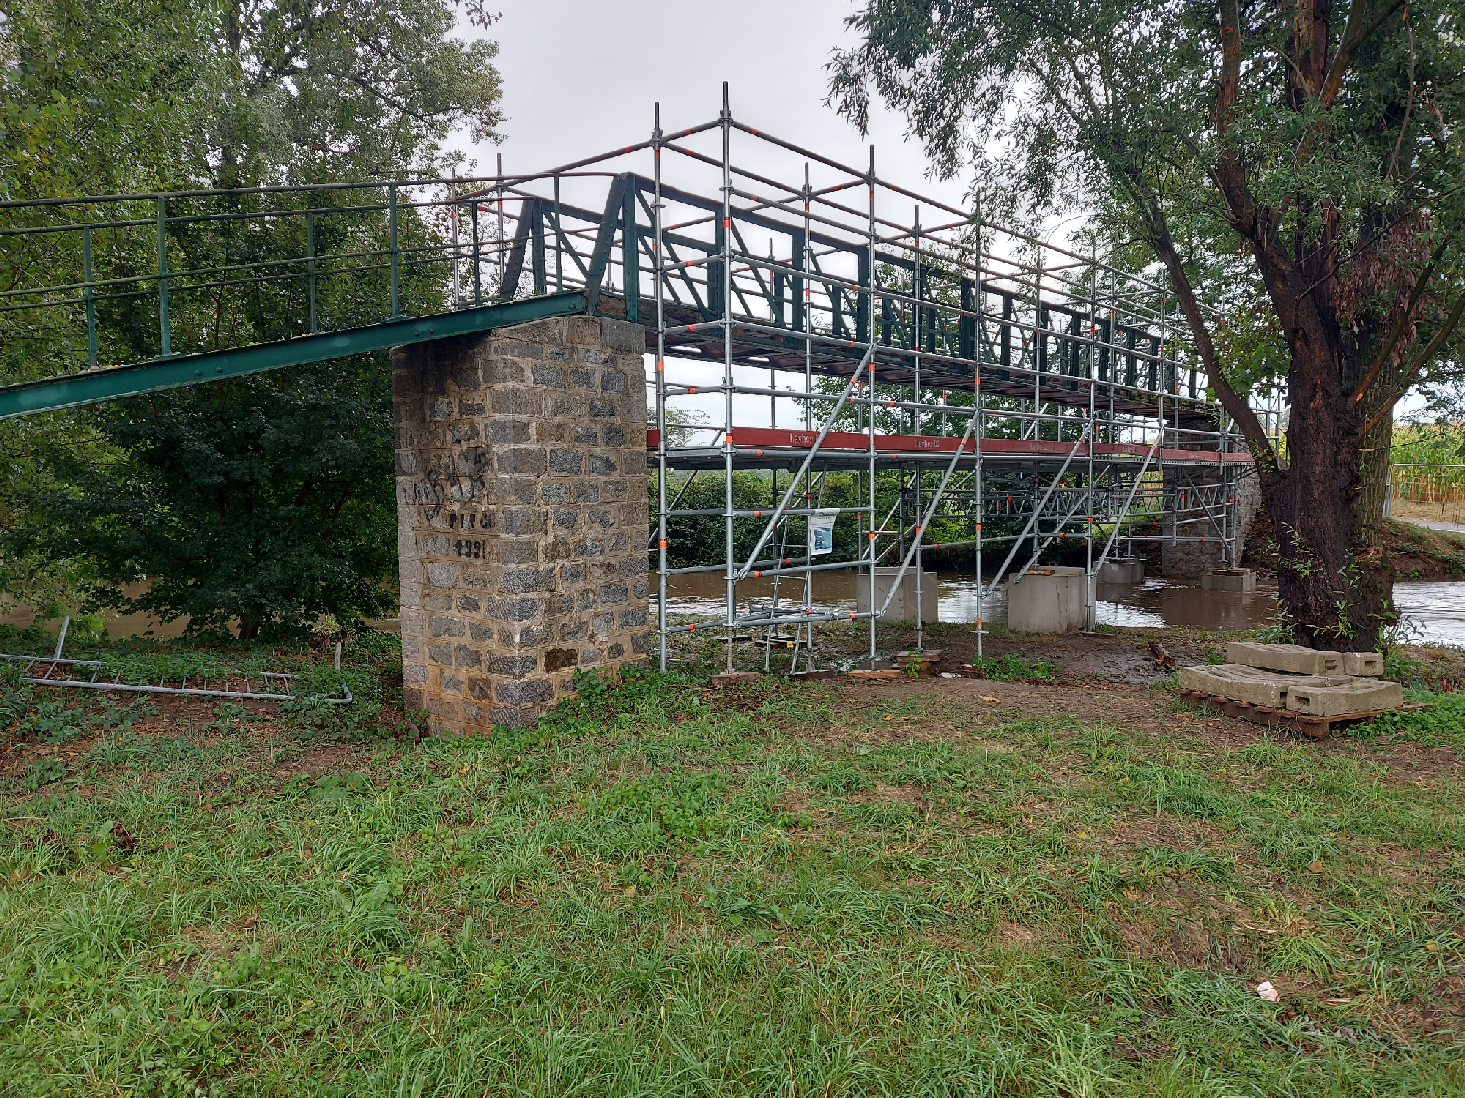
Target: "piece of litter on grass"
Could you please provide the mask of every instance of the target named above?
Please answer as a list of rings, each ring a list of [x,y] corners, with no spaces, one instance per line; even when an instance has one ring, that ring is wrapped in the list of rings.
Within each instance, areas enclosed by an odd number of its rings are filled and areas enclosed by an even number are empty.
[[[990,696],[980,696],[981,700],[992,703],[999,703],[1000,699]]]
[[[1315,860],[1309,864],[1309,869],[1315,873],[1321,873],[1324,867],[1322,860]]]
[[[955,673],[949,672],[941,672],[940,675],[943,678],[948,679],[952,679],[957,677]]]
[[[1263,999],[1274,1003],[1278,1001],[1280,996],[1278,989],[1273,986],[1269,981],[1262,981],[1256,988],[1256,993]]]

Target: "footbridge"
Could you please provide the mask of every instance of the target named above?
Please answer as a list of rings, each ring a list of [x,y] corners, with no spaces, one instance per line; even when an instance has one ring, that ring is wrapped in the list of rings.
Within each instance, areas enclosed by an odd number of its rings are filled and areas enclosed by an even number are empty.
[[[1108,558],[1159,541],[1171,560],[1196,570],[1237,562],[1246,523],[1250,458],[1213,400],[1163,276],[993,224],[880,176],[875,160],[848,166],[741,122],[726,107],[716,120],[670,133],[656,123],[649,139],[546,172],[0,202],[0,250],[8,276],[0,303],[10,385],[0,388],[2,420],[392,349],[395,379],[405,678],[409,695],[446,728],[533,718],[581,668],[652,658],[666,666],[668,634],[701,625],[726,629],[730,661],[739,634],[784,640],[812,668],[817,624],[851,616],[873,624],[891,601],[883,570],[923,583],[922,556],[935,540],[966,553],[989,593],[1058,539],[1081,539],[1092,585]],[[813,596],[817,572],[859,567],[870,588],[863,610],[830,610]],[[675,531],[710,516],[722,525],[721,562],[678,563]],[[725,589],[720,609],[678,611],[678,577],[714,571]],[[833,523],[858,527],[857,552],[830,555],[815,533]],[[768,491],[762,505],[734,501],[734,471],[755,471]],[[720,481],[720,507],[680,507],[682,496],[709,476]]]

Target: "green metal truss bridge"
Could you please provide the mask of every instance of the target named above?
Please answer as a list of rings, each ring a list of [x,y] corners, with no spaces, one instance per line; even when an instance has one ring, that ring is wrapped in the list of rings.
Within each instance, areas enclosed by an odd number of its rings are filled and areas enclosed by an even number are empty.
[[[792,628],[808,659],[815,621],[868,617],[873,657],[877,566],[914,567],[919,604],[922,548],[935,521],[983,577],[983,549],[1006,554],[976,609],[1010,569],[1020,575],[1054,539],[1078,538],[1086,547],[1088,625],[1094,624],[1096,583],[1110,555],[1148,541],[1195,544],[1214,563],[1235,563],[1245,525],[1242,483],[1255,472],[1239,437],[1212,400],[1164,272],[1130,270],[1099,255],[995,225],[878,176],[873,147],[868,167],[842,164],[733,119],[725,93],[718,119],[670,134],[657,123],[650,140],[537,173],[0,202],[0,378],[0,419],[16,418],[575,314],[612,315],[645,326],[649,460],[656,479],[652,556],[664,666],[669,577],[713,570],[726,579],[722,609],[705,620],[729,630]],[[792,529],[821,508],[827,473],[854,479],[860,538],[855,559],[834,561]],[[724,523],[725,561],[671,567],[668,521],[713,515]],[[868,611],[816,610],[811,598],[813,572],[851,566],[867,572]],[[750,511],[733,506],[733,470],[762,470],[774,494]],[[701,472],[723,476],[724,505],[708,511],[678,507]],[[747,578],[774,578],[772,604],[748,608],[735,589]],[[747,560],[734,553],[734,531],[761,529]],[[899,503],[884,515],[877,487],[895,476]],[[778,579],[803,583],[798,606],[779,594]],[[1260,410],[1275,425],[1282,409]]]
[[[826,377],[851,377],[867,349],[878,381],[973,391],[974,370],[984,362],[983,391],[1081,412],[1097,397],[1107,412],[1154,418],[1162,398],[1175,429],[1215,427],[1205,381],[1179,335],[1174,303],[1162,287],[1079,255],[980,223],[970,213],[921,199],[937,221],[925,227],[908,213],[916,195],[874,174],[844,166],[737,122],[720,119],[543,172],[471,179],[405,178],[375,182],[67,198],[0,204],[0,372],[16,382],[0,388],[0,419],[31,415],[577,313],[605,313],[648,324],[647,352]],[[783,183],[694,147],[697,134],[738,131],[804,162],[804,183]],[[664,154],[704,178],[679,188],[664,178]],[[653,161],[648,173],[611,169],[635,156]],[[808,163],[833,173],[824,187],[809,184]],[[901,214],[875,209],[876,191],[901,203]]]

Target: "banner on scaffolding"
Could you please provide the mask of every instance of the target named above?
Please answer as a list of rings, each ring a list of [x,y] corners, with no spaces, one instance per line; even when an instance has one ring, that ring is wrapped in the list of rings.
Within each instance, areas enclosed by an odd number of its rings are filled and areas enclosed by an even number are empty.
[[[826,555],[833,552],[834,534],[834,524],[839,513],[838,509],[820,509],[808,516],[809,538],[809,550],[809,556]]]

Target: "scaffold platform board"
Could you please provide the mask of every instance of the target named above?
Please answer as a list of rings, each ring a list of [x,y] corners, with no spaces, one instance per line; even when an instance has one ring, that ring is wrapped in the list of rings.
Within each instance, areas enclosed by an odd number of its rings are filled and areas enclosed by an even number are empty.
[[[734,427],[725,437],[732,445],[735,468],[775,468],[801,459],[817,444],[822,468],[861,468],[867,463],[872,436],[857,432],[827,432],[821,444],[818,431],[744,427]],[[953,453],[975,454],[977,440],[946,436],[875,433],[873,438],[878,468],[912,462],[949,460]],[[987,438],[980,441],[983,460],[1051,463],[1069,458],[1086,460],[1090,455],[1089,443],[1067,441]],[[1249,451],[1229,452],[1166,447],[1152,457],[1168,465],[1215,466],[1252,462]],[[674,455],[677,468],[721,467],[726,457],[722,444],[703,446],[668,447],[668,455]],[[1144,462],[1153,448],[1131,443],[1099,443],[1092,446],[1093,457],[1106,463]],[[660,443],[660,433],[654,429],[647,431],[647,450],[656,453]]]

